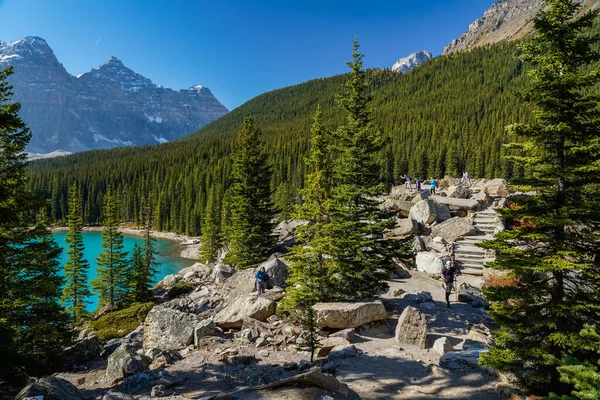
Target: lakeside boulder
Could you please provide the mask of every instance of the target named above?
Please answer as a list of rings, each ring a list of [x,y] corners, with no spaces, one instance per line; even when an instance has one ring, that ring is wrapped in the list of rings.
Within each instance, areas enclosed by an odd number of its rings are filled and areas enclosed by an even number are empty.
[[[418,232],[418,226],[417,222],[413,219],[409,217],[409,218],[402,219],[398,218],[396,221],[396,227],[389,232],[386,233],[386,237],[402,237],[410,235],[414,233]]]
[[[484,190],[489,196],[498,197],[508,197],[508,185],[507,181],[501,178],[496,178],[485,183]]]
[[[214,323],[219,327],[223,329],[227,329],[231,328],[238,329],[242,328],[243,321],[248,318],[252,318],[263,322],[276,313],[277,303],[264,296],[260,296],[253,293],[253,294],[237,297],[231,302],[214,317]]]
[[[200,320],[194,315],[171,309],[160,306],[156,306],[147,314],[144,324],[144,349],[157,348],[163,350],[177,350],[182,349],[193,343],[194,337],[194,329]]]
[[[387,314],[382,300],[372,300],[374,301],[356,302],[322,303],[315,304],[313,308],[317,313],[317,325],[322,328],[342,329],[353,328],[372,322],[387,319]]]
[[[109,356],[104,378],[105,382],[112,385],[122,380],[126,377],[147,370],[151,362],[150,358],[144,355],[137,353],[136,349],[132,344],[124,343]]]

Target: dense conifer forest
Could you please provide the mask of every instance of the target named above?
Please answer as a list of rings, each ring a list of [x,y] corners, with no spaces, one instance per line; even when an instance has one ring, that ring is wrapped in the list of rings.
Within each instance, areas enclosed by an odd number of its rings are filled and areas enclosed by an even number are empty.
[[[305,171],[304,158],[307,150],[312,117],[318,105],[322,107],[324,124],[331,129],[345,122],[343,114],[335,104],[335,99],[342,91],[347,74],[307,82],[260,95],[204,128],[179,141],[162,145],[87,152],[64,157],[32,162],[29,169],[31,189],[51,199],[48,209],[51,220],[56,223],[64,223],[67,213],[67,195],[69,186],[75,183],[81,188],[85,224],[99,224],[104,193],[110,184],[121,207],[120,219],[139,223],[143,198],[148,198],[155,209],[155,229],[199,235],[208,194],[212,188],[221,200],[225,196],[230,180],[235,137],[245,117],[252,116],[263,133],[266,149],[273,167],[271,186],[277,206],[284,208],[304,182]],[[475,177],[511,176],[520,173],[501,160],[501,146],[508,141],[504,126],[515,121],[528,122],[532,115],[515,94],[524,81],[524,73],[515,44],[501,44],[495,46],[437,58],[404,75],[386,70],[370,70],[374,99],[372,103],[375,128],[380,130],[387,141],[381,157],[381,179],[390,185],[398,182],[405,172],[423,179],[431,176],[456,175],[465,170]]]

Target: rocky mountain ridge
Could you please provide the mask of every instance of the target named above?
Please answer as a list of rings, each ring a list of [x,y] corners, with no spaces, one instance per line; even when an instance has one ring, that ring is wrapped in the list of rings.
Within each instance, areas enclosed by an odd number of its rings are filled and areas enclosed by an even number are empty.
[[[411,54],[408,56],[397,60],[392,67],[392,71],[406,73],[425,62],[429,61],[432,57],[432,55],[429,51],[425,50],[421,50]]]
[[[524,37],[532,31],[533,27],[532,19],[542,8],[544,3],[543,0],[501,0],[492,4],[490,8],[486,10],[483,16],[470,24],[469,29],[445,47],[443,54],[445,55],[460,51],[468,50],[477,47],[494,44],[503,41],[515,40]],[[596,0],[574,0],[582,5],[582,11],[600,7],[600,1]]]
[[[72,152],[96,149],[163,143],[177,139],[198,129],[227,113],[227,109],[216,99],[208,88],[197,86],[177,91],[154,84],[151,80],[129,69],[115,56],[102,65],[76,77],[68,73],[45,40],[39,37],[27,37],[13,42],[0,42],[0,70],[10,65],[14,67],[14,73],[8,80],[14,87],[14,100],[22,105],[20,115],[32,131],[32,139],[27,149],[31,152],[46,153],[61,150]]]

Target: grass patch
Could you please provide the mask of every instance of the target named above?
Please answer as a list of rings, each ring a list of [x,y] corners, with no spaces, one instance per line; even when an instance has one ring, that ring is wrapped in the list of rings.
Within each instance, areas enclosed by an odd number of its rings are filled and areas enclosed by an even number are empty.
[[[122,337],[134,330],[145,318],[154,305],[153,301],[147,303],[133,303],[130,307],[107,314],[94,321],[90,321],[90,327],[98,336],[101,341],[105,341],[110,339]]]
[[[178,282],[171,287],[167,293],[167,298],[169,299],[173,299],[182,295],[190,293],[195,287],[195,285],[189,282]]]

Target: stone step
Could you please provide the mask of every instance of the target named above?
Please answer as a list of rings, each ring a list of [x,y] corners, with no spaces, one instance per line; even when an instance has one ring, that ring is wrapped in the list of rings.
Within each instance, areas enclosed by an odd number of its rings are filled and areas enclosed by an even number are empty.
[[[455,253],[478,253],[482,254],[486,251],[484,249],[479,247],[466,245],[462,245],[458,244],[455,248]]]
[[[475,217],[474,222],[475,225],[480,224],[496,224],[496,219],[480,219],[476,218]]]
[[[483,276],[483,270],[468,268],[464,268],[466,269],[461,269],[461,273],[463,274],[477,276]]]
[[[483,262],[483,257],[481,254],[469,253],[463,253],[465,254],[460,254],[458,257],[455,253],[455,258],[459,261],[464,261],[462,260],[469,261],[479,261]]]
[[[457,264],[462,268],[471,268],[475,269],[480,268],[481,270],[484,266],[483,261],[481,263],[471,262],[466,262],[458,261]]]

